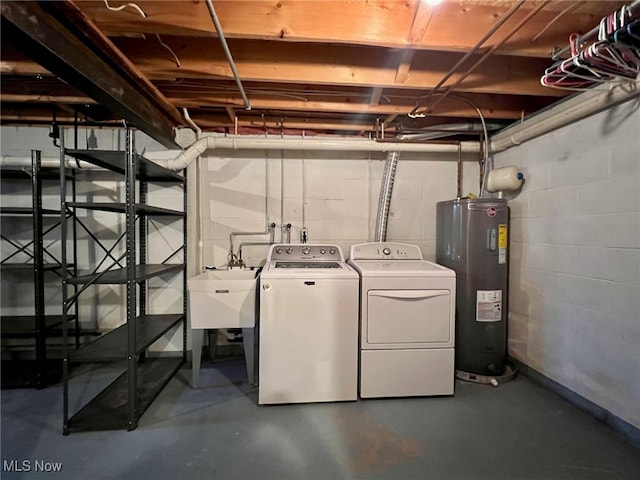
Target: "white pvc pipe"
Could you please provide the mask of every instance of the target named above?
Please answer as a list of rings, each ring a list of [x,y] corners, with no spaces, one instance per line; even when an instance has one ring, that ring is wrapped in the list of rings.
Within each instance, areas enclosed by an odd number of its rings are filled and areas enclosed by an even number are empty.
[[[640,97],[640,80],[616,85],[607,90],[591,90],[575,95],[540,113],[535,114],[523,122],[507,128],[494,135],[491,140],[491,150],[495,153],[503,151],[511,147],[519,145],[524,142],[540,136],[621,103],[625,101]]]
[[[32,161],[31,157],[27,157],[3,155],[0,160],[0,166],[3,168],[24,168],[31,169],[32,165]],[[67,159],[65,162],[65,168],[77,168],[91,170],[101,170],[103,168],[84,161],[78,161]],[[60,168],[60,157],[41,157],[41,167],[44,168],[56,169]]]
[[[458,153],[458,144],[434,144],[399,142],[378,142],[374,140],[360,139],[334,139],[309,137],[303,138],[271,138],[249,137],[217,137],[207,136],[198,140],[182,152],[174,159],[166,161],[166,168],[177,171],[184,169],[207,150],[220,149],[243,150],[273,150],[332,151],[390,152],[394,151],[403,152],[426,153]],[[479,148],[478,142],[462,142],[462,149],[463,153],[476,153]],[[156,161],[165,164],[161,159]]]

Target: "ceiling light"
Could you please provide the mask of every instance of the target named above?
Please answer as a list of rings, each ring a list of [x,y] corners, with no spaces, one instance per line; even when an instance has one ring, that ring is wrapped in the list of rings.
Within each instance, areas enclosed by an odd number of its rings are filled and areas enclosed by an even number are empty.
[[[429,5],[434,6],[439,4],[443,1],[441,0],[422,0]]]

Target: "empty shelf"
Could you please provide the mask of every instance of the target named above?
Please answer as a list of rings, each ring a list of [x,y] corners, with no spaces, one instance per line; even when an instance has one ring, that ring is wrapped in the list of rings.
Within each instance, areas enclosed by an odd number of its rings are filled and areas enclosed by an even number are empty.
[[[35,336],[36,322],[36,317],[33,315],[3,315],[1,319],[2,337],[31,337]],[[63,315],[46,315],[44,318],[44,328],[47,330],[61,325],[64,319]],[[70,315],[66,317],[68,321],[74,320],[75,316]]]
[[[27,271],[32,271],[35,269],[35,265],[32,263],[0,263],[0,269],[4,270]],[[57,270],[62,268],[62,265],[58,264],[46,263],[42,266],[44,270]]]
[[[32,176],[31,171],[31,167],[19,168],[13,167],[5,168],[0,169],[0,177],[8,179],[31,179]],[[40,178],[50,180],[60,180],[60,174],[58,168],[53,168],[41,167],[39,174]],[[66,177],[69,179],[72,177],[68,176]]]
[[[67,283],[74,284],[85,284],[89,283],[102,284],[125,284],[127,281],[127,272],[126,268],[119,268],[105,272],[101,277],[100,273],[84,275],[69,278]],[[146,264],[135,266],[135,277],[137,282],[141,282],[153,277],[158,276],[163,274],[184,269],[184,264]]]
[[[31,207],[0,207],[0,214],[13,215],[33,215],[35,210]],[[42,209],[41,212],[44,215],[60,215],[60,211],[51,209]]]
[[[74,362],[99,362],[123,360],[127,358],[128,334],[128,324],[123,325],[103,335],[89,344],[70,354],[70,360]],[[136,354],[140,353],[183,319],[185,315],[179,314],[165,314],[161,315],[146,315],[137,317],[135,321],[136,325]]]
[[[89,203],[73,202],[66,205],[69,207],[82,208],[82,209],[106,211],[118,213],[126,213],[126,203],[115,203],[99,202]],[[184,216],[184,212],[170,209],[140,204],[135,204],[135,210],[136,214],[143,215],[174,216]]]
[[[126,371],[69,419],[67,425],[64,426],[64,433],[84,431],[97,431],[121,429],[134,429],[137,425],[137,421],[164,387],[178,370],[183,362],[182,357],[174,357],[170,358],[148,358],[137,364],[137,412],[136,425],[128,425],[128,405],[127,398],[132,401],[128,393],[128,376]]]
[[[122,151],[80,150],[66,149],[65,154],[76,158],[124,175],[126,170],[126,153]],[[135,153],[136,161],[136,177],[141,180],[150,181],[175,182],[183,182],[185,178],[172,171],[164,168]]]

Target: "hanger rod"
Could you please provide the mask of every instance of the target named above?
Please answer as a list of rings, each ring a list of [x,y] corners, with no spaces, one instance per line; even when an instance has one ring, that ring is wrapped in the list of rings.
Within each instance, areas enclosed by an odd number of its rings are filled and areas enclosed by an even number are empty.
[[[576,44],[580,44],[591,37],[595,35],[599,32],[600,25],[596,25],[592,30],[581,36],[576,40]],[[565,55],[570,51],[571,47],[568,46],[551,55],[553,60],[557,60]],[[634,0],[627,8],[630,14],[634,14],[636,10],[640,11],[640,0]]]

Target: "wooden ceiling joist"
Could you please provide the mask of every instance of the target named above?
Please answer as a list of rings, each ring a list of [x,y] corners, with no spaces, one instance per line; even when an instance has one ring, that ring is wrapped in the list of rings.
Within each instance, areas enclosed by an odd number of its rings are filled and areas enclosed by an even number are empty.
[[[261,130],[287,129],[369,136],[382,121],[387,131],[394,128],[413,129],[436,123],[465,123],[478,119],[476,107],[498,127],[544,108],[570,94],[564,90],[541,86],[540,77],[552,63],[551,51],[567,45],[569,34],[589,31],[606,16],[628,3],[623,0],[444,0],[437,7],[420,0],[214,0],[218,18],[233,55],[234,64],[253,107],[248,111],[203,0],[137,0],[138,9],[119,2],[117,11],[107,8],[103,0],[63,0],[56,2],[3,2],[3,43],[1,63],[2,121],[43,122],[56,110],[62,120],[79,110],[108,122],[133,114],[166,137],[174,126],[185,124],[179,112],[186,107],[200,128],[240,133]],[[54,19],[18,39],[5,11],[38,9]],[[45,49],[54,52],[67,42],[74,48],[63,47],[58,59],[33,62],[33,41],[43,35],[53,40]],[[58,61],[69,51],[74,62],[71,76],[59,68]],[[418,104],[430,112],[427,118],[412,119],[408,115]],[[454,95],[430,98],[437,84]],[[54,22],[58,27],[59,39],[50,31]],[[99,93],[85,87],[93,81]],[[464,56],[465,63],[448,75]],[[104,71],[94,57],[109,66]],[[471,48],[486,37],[477,51]]]
[[[433,87],[460,58],[460,54],[437,52],[416,52],[411,63],[411,73],[402,84],[395,83],[398,70],[397,55],[393,50],[354,46],[349,47],[332,45],[310,45],[276,42],[258,42],[251,40],[228,41],[242,82],[269,82],[336,85],[349,85],[387,88],[391,87],[428,89]],[[165,42],[171,45],[181,63],[180,68],[171,62],[162,49],[152,47],[143,39],[120,39],[115,43],[151,80],[190,78],[227,79],[233,76],[222,48],[215,44],[199,42],[183,38],[166,38]],[[564,92],[557,92],[539,85],[539,72],[548,66],[549,61],[514,57],[491,57],[486,61],[464,81],[458,90],[466,92],[499,92],[507,94],[563,96]],[[454,74],[451,83],[458,78]],[[486,78],[491,78],[491,83],[487,83]]]
[[[216,9],[227,38],[247,38],[296,42],[355,44],[395,48],[406,48],[408,40],[413,48],[428,50],[468,51],[510,6],[509,2],[483,1],[446,1],[436,6],[430,6],[421,0],[318,1],[314,0],[235,0],[217,2]],[[213,30],[204,3],[186,0],[178,9],[175,1],[139,1],[148,17],[142,18],[134,10],[108,11],[102,1],[83,1],[83,9],[108,35],[129,37],[152,33],[179,36],[210,36]],[[574,0],[557,0],[548,5],[541,14],[501,48],[498,53],[547,58],[550,52],[549,45],[563,45],[566,41],[566,33],[560,24],[555,23],[545,30],[544,37],[535,42],[529,40],[544,28]],[[610,13],[612,2],[589,0],[571,13],[576,31],[587,31],[602,17]],[[526,9],[514,17],[514,24],[526,15],[526,11],[535,8],[537,1],[529,0]],[[498,32],[495,38],[496,43],[505,32]]]

